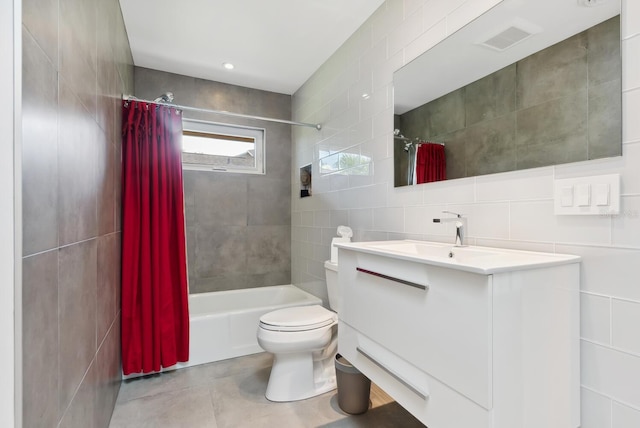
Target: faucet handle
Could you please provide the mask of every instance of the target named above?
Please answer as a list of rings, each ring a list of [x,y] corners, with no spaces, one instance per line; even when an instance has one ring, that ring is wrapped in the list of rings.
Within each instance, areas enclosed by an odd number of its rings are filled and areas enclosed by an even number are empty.
[[[455,215],[456,217],[461,218],[465,215],[463,214],[461,214],[450,211],[444,210],[443,209],[442,213]]]

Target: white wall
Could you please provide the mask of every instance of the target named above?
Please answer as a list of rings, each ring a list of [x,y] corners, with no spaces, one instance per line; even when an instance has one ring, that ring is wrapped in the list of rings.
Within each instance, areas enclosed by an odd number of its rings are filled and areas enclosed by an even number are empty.
[[[297,189],[297,168],[313,162],[313,197],[301,199],[292,193],[292,279],[295,284],[326,299],[322,260],[329,258],[329,242],[338,224],[347,224],[355,230],[355,239],[363,240],[411,237],[443,241],[452,239],[453,231],[430,221],[444,208],[469,215],[470,242],[475,244],[578,254],[583,256],[581,307],[583,428],[634,428],[640,426],[640,120],[640,0],[623,0],[623,100],[624,106],[623,157],[402,188],[393,188],[392,117],[392,75],[394,71],[498,2],[494,0],[389,0],[294,94],[294,120],[323,123],[323,130],[294,129],[292,188]],[[557,217],[553,215],[552,191],[554,178],[601,174],[620,173],[622,177],[622,214],[614,217]],[[326,148],[348,148],[373,158],[373,174],[366,176],[335,175],[320,177],[317,162],[320,150]],[[371,95],[368,100],[361,97],[365,92]]]
[[[15,174],[14,166],[20,161],[15,156],[15,144],[19,139],[18,117],[15,113],[19,111],[20,89],[21,51],[19,18],[21,9],[19,0],[3,0],[0,6],[0,93],[4,94],[0,98],[0,170],[0,213],[0,350],[0,367],[4,368],[0,390],[0,426],[7,427],[20,426],[20,401],[14,398],[21,395],[20,382],[20,366],[14,363],[20,359],[20,337],[13,334],[20,328],[19,313],[14,311],[16,305],[15,298],[20,302],[19,287],[15,288],[15,284],[19,284],[19,271],[16,264],[15,252],[19,250],[15,246],[20,237],[15,235],[16,227],[14,198]]]

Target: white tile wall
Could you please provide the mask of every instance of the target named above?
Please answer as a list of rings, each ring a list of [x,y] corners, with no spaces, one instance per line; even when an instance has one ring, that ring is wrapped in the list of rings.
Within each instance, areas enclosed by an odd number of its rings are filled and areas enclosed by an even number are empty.
[[[581,293],[580,308],[581,317],[580,322],[580,332],[581,338],[607,345],[611,344],[611,299],[608,297],[589,294],[585,293]]]
[[[581,380],[583,385],[588,388],[627,404],[640,410],[640,358],[627,353],[589,342],[583,341],[581,348]]]
[[[431,222],[444,209],[460,209],[469,214],[469,236],[479,244],[577,254],[583,257],[581,272],[582,338],[583,428],[640,428],[640,281],[640,216],[634,216],[640,207],[640,95],[640,0],[623,0],[622,36],[623,40],[623,157],[402,188],[393,188],[392,147],[392,76],[394,71],[441,40],[454,29],[473,19],[495,4],[497,0],[387,0],[374,14],[312,77],[293,97],[293,115],[295,120],[323,122],[323,131],[294,130],[293,164],[302,165],[318,160],[319,145],[334,144],[341,147],[357,144],[361,153],[373,158],[373,176],[338,183],[319,175],[314,162],[313,197],[301,200],[293,195],[292,274],[294,283],[325,299],[324,275],[321,258],[327,256],[329,243],[338,224],[354,226],[354,239],[363,240],[414,237],[444,241],[454,238],[452,225],[438,225]],[[618,217],[559,218],[553,215],[552,195],[554,178],[605,174],[621,173],[624,212]],[[371,91],[373,98],[363,101],[360,91]],[[296,183],[298,171],[292,171],[292,180]]]
[[[625,40],[622,45],[623,49],[622,53],[627,70],[636,70],[640,69],[640,56],[633,53],[640,51],[640,37],[636,36],[628,40]],[[626,90],[636,88],[640,88],[640,73],[625,72],[623,75],[623,83],[622,87]]]
[[[616,299],[612,299],[612,345],[616,348],[640,355],[640,302],[627,301]]]
[[[632,112],[637,112],[640,108],[640,88],[623,93],[622,99],[623,105],[623,141],[636,141],[640,140],[640,121],[637,120],[637,116]],[[640,36],[636,36],[637,39]]]
[[[585,388],[581,388],[581,424],[580,428],[612,428],[611,404],[611,400],[607,397]]]
[[[612,412],[612,428],[633,428],[640,427],[640,410],[634,409],[630,407],[614,402]]]

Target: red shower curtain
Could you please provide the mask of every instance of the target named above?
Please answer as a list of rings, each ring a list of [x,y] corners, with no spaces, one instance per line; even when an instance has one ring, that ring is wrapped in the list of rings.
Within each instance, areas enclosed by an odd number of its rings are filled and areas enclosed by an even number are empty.
[[[446,170],[445,149],[444,145],[435,143],[420,143],[416,153],[416,184],[445,180],[446,178]]]
[[[181,152],[182,122],[179,110],[138,101],[123,101],[122,183],[122,362],[124,374],[152,372],[188,360],[189,342],[189,324]]]

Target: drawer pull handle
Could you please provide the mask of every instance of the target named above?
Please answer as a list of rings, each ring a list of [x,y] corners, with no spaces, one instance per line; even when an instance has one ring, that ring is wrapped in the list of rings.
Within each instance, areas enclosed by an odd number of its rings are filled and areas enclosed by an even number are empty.
[[[426,400],[429,396],[429,394],[422,391],[420,389],[404,379],[399,375],[379,362],[370,355],[360,347],[356,347],[357,352],[361,354],[377,366],[386,372],[395,379],[413,392],[424,400]]]
[[[358,267],[356,267],[356,271],[378,277],[406,285],[417,288],[422,290],[426,290],[430,287],[428,285],[424,285],[409,281],[397,278],[376,272]]]

